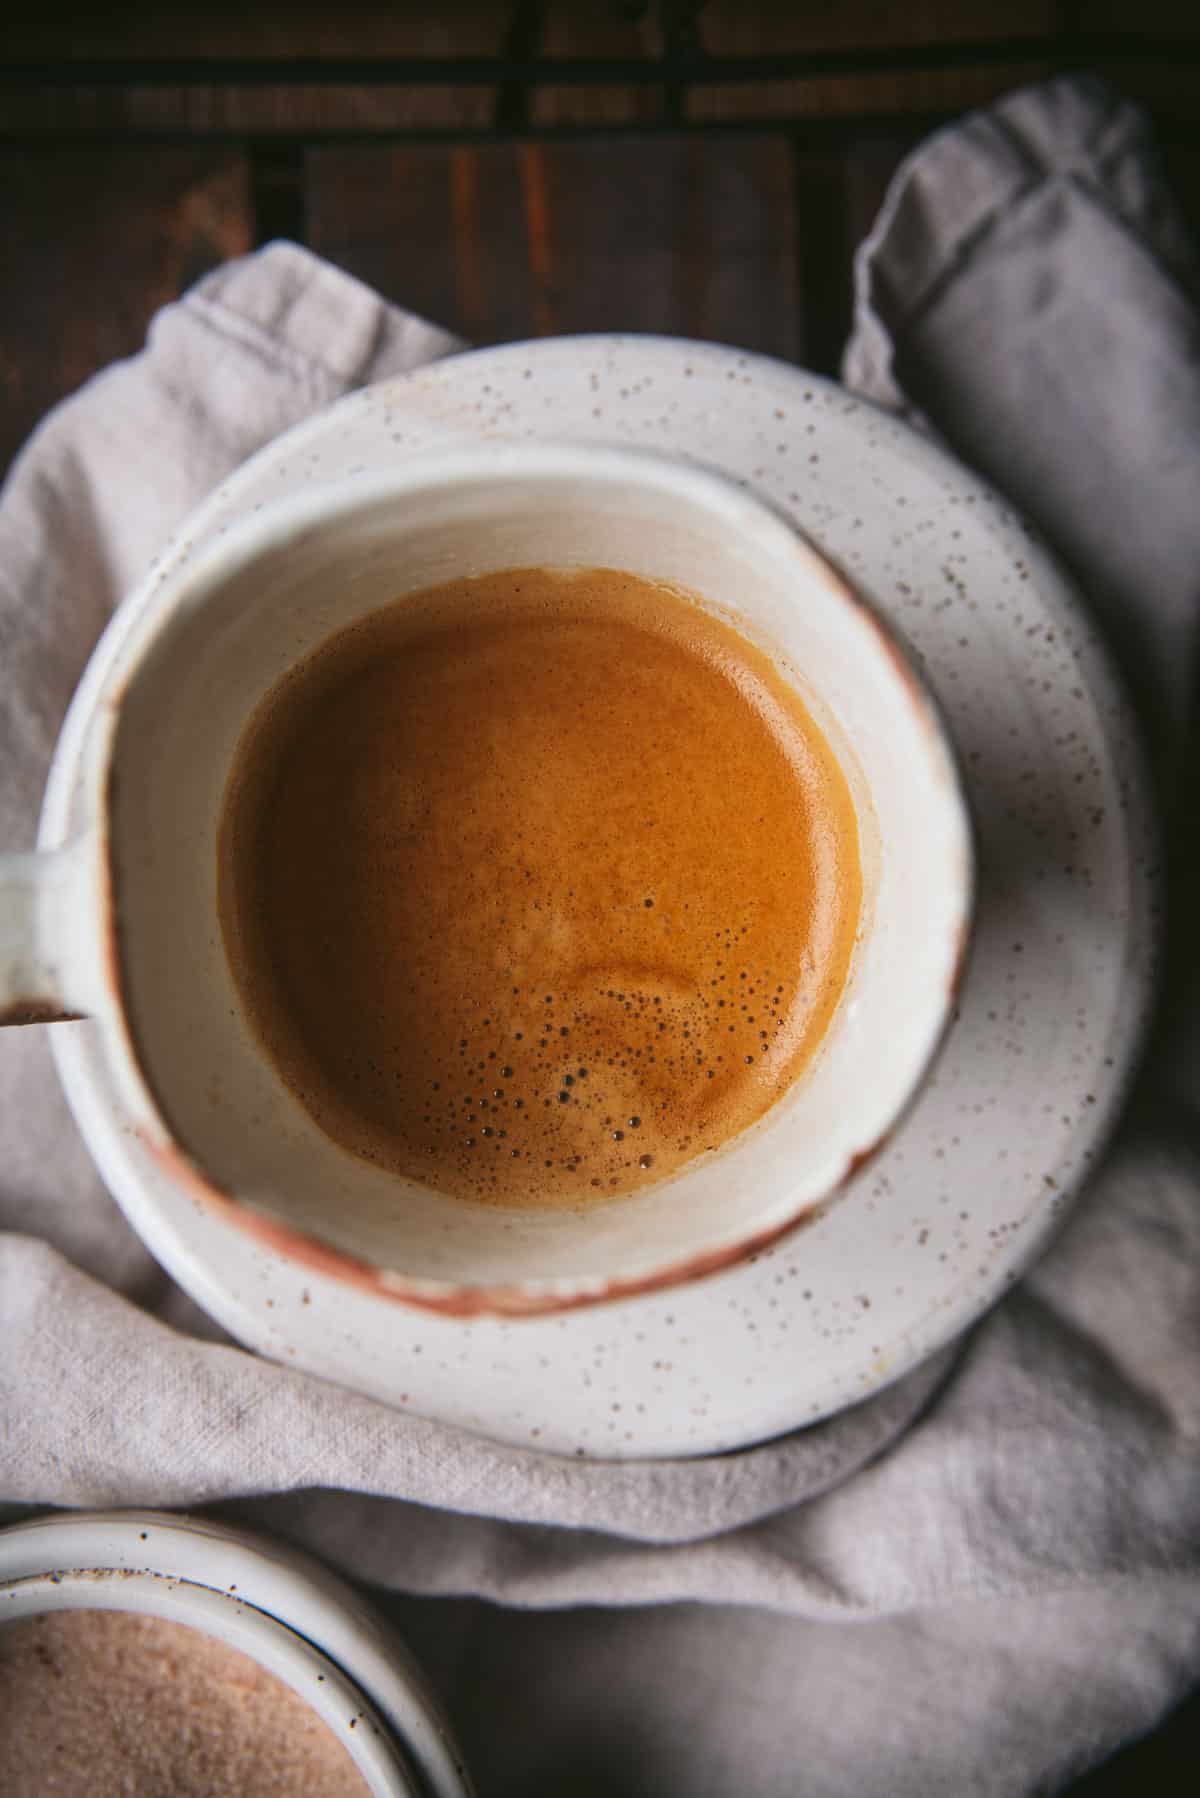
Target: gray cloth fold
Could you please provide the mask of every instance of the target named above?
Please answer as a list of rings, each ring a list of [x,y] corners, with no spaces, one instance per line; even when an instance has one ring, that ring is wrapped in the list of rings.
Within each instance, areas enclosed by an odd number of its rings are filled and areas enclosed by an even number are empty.
[[[1195,1676],[1200,1650],[1200,1196],[1195,1110],[1200,1091],[1199,1009],[1169,1012],[1118,1142],[1054,1250],[959,1350],[853,1411],[780,1441],[698,1461],[582,1465],[489,1445],[251,1357],[222,1338],[135,1241],[86,1159],[55,1083],[43,1031],[0,1035],[0,1417],[0,1499],[27,1504],[214,1504],[314,1548],[365,1581],[411,1593],[474,1595],[526,1607],[644,1607],[535,1616],[447,1602],[400,1607],[474,1750],[483,1793],[572,1791],[701,1794],[1008,1794],[1048,1789],[1157,1716]],[[1080,575],[1148,706],[1165,796],[1179,767],[1194,658],[1200,536],[1200,372],[1188,250],[1156,177],[1140,120],[1093,83],[1064,82],[1018,95],[930,141],[903,167],[860,259],[847,380],[873,399],[910,408],[1025,508]],[[0,843],[27,847],[61,711],[104,618],[190,507],[255,447],[347,389],[452,351],[455,343],[292,246],[278,246],[220,270],[156,320],[144,355],[99,377],[40,427],[0,502]],[[1195,981],[1194,961],[1176,944],[1176,988]]]
[[[902,170],[856,263],[856,329],[843,364],[846,383],[882,404],[920,414],[961,457],[999,486],[1079,574],[1142,703],[1142,716],[1160,761],[1178,758],[1190,700],[1200,579],[1195,518],[1195,389],[1200,376],[1200,319],[1194,306],[1200,267],[1162,183],[1145,120],[1132,108],[1108,104],[1100,85],[1076,80],[1017,96],[927,143]]]

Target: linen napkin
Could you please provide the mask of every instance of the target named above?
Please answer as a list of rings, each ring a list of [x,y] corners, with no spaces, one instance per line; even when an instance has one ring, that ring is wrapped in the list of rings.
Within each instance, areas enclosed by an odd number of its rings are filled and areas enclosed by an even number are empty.
[[[1063,1235],[1033,1273],[952,1353],[827,1424],[732,1455],[655,1463],[582,1464],[490,1445],[257,1359],[229,1343],[153,1263],[100,1185],[59,1095],[43,1029],[0,1032],[0,1496],[11,1505],[213,1504],[315,1549],[364,1582],[443,1600],[398,1607],[456,1716],[483,1793],[956,1794],[1048,1791],[1160,1714],[1200,1671],[1200,1018],[1196,959],[1184,938],[1171,944],[1172,993],[1122,1132]],[[857,263],[857,318],[845,372],[858,391],[919,416],[1031,514],[1092,596],[1143,703],[1167,809],[1181,782],[1200,580],[1200,344],[1188,247],[1159,183],[1141,119],[1095,83],[1074,80],[1026,91],[936,137],[904,165]],[[279,245],[219,270],[156,318],[144,353],[98,377],[36,431],[0,501],[0,844],[29,847],[46,769],[68,695],[108,614],[194,503],[261,443],[349,389],[454,351],[456,343],[293,246]],[[1182,882],[1190,848],[1181,811],[1174,843]]]

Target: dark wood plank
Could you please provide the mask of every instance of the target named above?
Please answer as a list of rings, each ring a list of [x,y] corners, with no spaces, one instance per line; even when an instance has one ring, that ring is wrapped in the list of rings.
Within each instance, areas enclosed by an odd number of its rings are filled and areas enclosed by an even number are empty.
[[[1049,52],[1046,58],[950,69],[916,69],[794,79],[772,79],[750,83],[714,83],[689,90],[685,112],[688,121],[699,125],[769,118],[773,120],[894,119],[909,116],[922,119],[945,118],[992,102],[1014,88],[1045,79],[1057,66]]]
[[[1137,39],[1137,56],[1125,48],[1091,58],[1098,71],[1172,122],[1194,126],[1200,116],[1200,69],[1155,46],[1176,37],[1200,37],[1200,10],[1176,0],[1103,0],[1103,4],[1065,7],[1057,0],[920,0],[900,8],[884,0],[809,0],[801,7],[784,0],[708,0],[699,17],[706,50],[712,55],[745,57],[807,52],[962,47],[979,51],[981,61],[955,68],[889,69],[697,88],[689,97],[687,117],[696,123],[764,118],[947,117],[990,102],[1015,87],[1046,78],[1063,67],[1064,42],[1073,31]],[[991,62],[987,47],[1007,39],[1044,43],[1044,53]]]
[[[484,57],[502,54],[515,0],[456,0],[449,8],[379,5],[376,0],[269,0],[249,6],[238,0],[177,0],[166,6],[146,0],[118,0],[98,7],[93,0],[52,0],[45,7],[23,7],[0,35],[0,66],[45,58],[69,74],[71,63],[167,59],[206,62],[221,59],[350,59]],[[491,125],[496,99],[495,85],[438,84],[329,86],[302,82],[242,83],[226,80],[186,85],[129,81],[118,87],[81,82],[22,86],[0,92],[0,128],[9,133],[87,133],[111,139],[127,133],[236,134],[481,130]]]
[[[236,140],[246,136],[342,134],[353,136],[433,131],[478,132],[491,127],[497,100],[496,85],[406,84],[383,83],[346,85],[300,82],[163,84],[158,82],[111,85],[83,82],[54,85],[30,85],[7,89],[0,96],[0,135],[29,139],[84,136],[105,143],[136,139],[139,134],[176,139],[215,137]]]
[[[796,233],[800,315],[800,330],[796,356],[803,365],[820,373],[837,376],[850,325],[852,308],[852,261],[856,240],[851,229],[848,204],[851,151],[799,151],[796,160]]]
[[[793,161],[786,137],[772,135],[711,142],[695,137],[416,147],[393,151],[366,146],[312,151],[308,159],[307,210],[311,246],[385,292],[480,342],[600,329],[655,331],[721,339],[786,356],[795,355],[800,343]]]
[[[1200,250],[1200,144],[1165,143],[1162,147],[1162,158],[1165,175],[1196,245]]]
[[[664,16],[693,14],[707,52],[727,56],[924,44],[979,43],[1009,37],[1061,38],[1069,29],[1153,38],[1200,37],[1200,13],[1184,0],[1088,0],[1087,4],[1064,5],[1062,0],[911,0],[901,8],[886,0],[713,0],[688,7],[647,0],[641,6],[620,0],[535,0],[538,51],[555,56],[654,56],[662,50]],[[40,57],[116,60],[138,57],[301,57],[492,56],[502,54],[523,0],[456,0],[440,7],[373,0],[263,0],[251,6],[240,0],[105,0],[43,0],[43,4],[10,9],[0,41],[0,64]]]
[[[0,468],[4,468],[42,413],[104,365],[141,347],[151,314],[221,260],[245,252],[254,240],[246,159],[232,153],[185,150],[147,154],[130,148],[104,151],[0,153],[0,209],[4,279],[0,286],[0,378],[4,390],[0,419]]]
[[[705,49],[713,55],[743,56],[851,48],[892,48],[903,45],[961,43],[1027,36],[1054,36],[1063,28],[1060,0],[909,0],[901,7],[888,0],[805,0],[801,6],[793,0],[707,0],[698,16]]]
[[[685,90],[679,118],[693,124],[950,117],[1063,67],[1072,33],[1091,35],[1093,64],[1179,132],[1200,129],[1200,65],[1178,43],[1200,45],[1200,12],[1175,0],[1103,0],[1095,6],[1065,5],[1062,0],[916,0],[901,8],[876,0],[708,0],[702,5],[649,0],[640,8],[620,0],[457,0],[443,9],[349,0],[336,9],[314,0],[267,0],[252,7],[229,0],[181,0],[169,7],[131,0],[97,8],[86,0],[50,0],[43,8],[22,8],[0,37],[0,66],[41,57],[67,76],[78,65],[78,81],[24,82],[0,89],[0,133],[31,136],[348,135],[484,132],[498,120],[510,128],[650,126],[672,118],[676,98],[659,80],[575,84],[552,79],[441,83],[372,81],[369,70],[387,58],[608,58],[647,68],[682,34],[680,23],[694,16],[694,36],[711,56],[740,58],[829,53],[875,57],[870,68],[783,78],[698,84]],[[234,63],[245,58],[352,59],[359,70],[334,86],[293,77],[274,83],[240,78]],[[115,87],[88,78],[86,63],[115,65],[132,58],[212,64],[211,82],[172,83],[169,69]],[[953,67],[877,67],[885,52],[965,54],[968,60]],[[1034,47],[997,62],[993,46],[1009,39]]]
[[[395,149],[367,145],[310,151],[305,160],[305,210],[309,245],[390,298],[478,342],[529,334],[532,296],[518,164],[511,148],[498,146],[413,145]]]
[[[643,61],[659,56],[663,47],[658,8],[648,4],[640,11],[611,3],[582,6],[575,0],[545,0],[540,47],[542,54],[557,58],[617,58]],[[635,124],[646,126],[659,122],[663,115],[663,91],[660,85],[574,85],[549,82],[535,88],[530,104],[530,122],[540,127],[571,125],[598,128]]]
[[[1150,37],[1188,37],[1200,39],[1200,11],[1188,0],[1087,0],[1086,4],[1074,7],[1079,21],[1094,31],[1110,33],[1136,33]]]
[[[455,0],[443,7],[410,5],[401,0],[383,6],[376,0],[286,0],[178,0],[103,0],[45,0],[38,6],[22,5],[10,10],[0,41],[0,64],[42,57],[119,60],[131,57],[311,57],[495,55],[500,52],[513,10],[513,0]]]

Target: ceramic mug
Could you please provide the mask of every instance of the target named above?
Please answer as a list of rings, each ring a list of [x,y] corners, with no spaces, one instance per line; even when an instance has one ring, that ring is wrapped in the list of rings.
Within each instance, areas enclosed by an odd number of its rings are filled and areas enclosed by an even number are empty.
[[[887,1138],[917,1088],[950,1016],[968,939],[973,877],[970,822],[955,759],[934,705],[890,631],[785,518],[728,480],[693,464],[626,449],[494,445],[308,488],[249,517],[194,556],[183,546],[117,612],[103,680],[87,683],[83,765],[89,826],[56,852],[0,860],[0,1018],[29,1021],[84,1015],[95,1021],[107,1079],[75,1108],[85,1139],[120,1199],[131,1205],[117,1137],[133,1132],[160,1177],[280,1252],[375,1293],[453,1315],[541,1313],[662,1287],[730,1265],[787,1233],[839,1189]],[[725,612],[798,689],[841,763],[856,806],[864,884],[862,921],[846,985],[818,1052],[798,1080],[756,1124],[713,1154],[629,1198],[578,1211],[515,1211],[463,1204],[377,1168],[328,1139],[281,1081],[247,1020],[225,956],[216,907],[216,837],[223,796],[239,735],[258,702],[295,663],[344,626],[408,593],[460,576],[529,565],[613,567],[691,590]]]

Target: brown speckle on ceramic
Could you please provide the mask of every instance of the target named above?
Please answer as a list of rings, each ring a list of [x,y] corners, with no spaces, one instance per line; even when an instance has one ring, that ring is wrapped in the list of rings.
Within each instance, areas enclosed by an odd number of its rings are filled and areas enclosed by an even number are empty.
[[[647,1456],[721,1451],[792,1429],[865,1397],[944,1343],[1008,1288],[1057,1224],[1119,1106],[1144,1018],[1157,925],[1155,849],[1130,717],[1077,599],[1008,509],[931,445],[829,382],[721,348],[638,337],[548,341],[453,358],[353,397],[259,454],[197,516],[189,535],[198,545],[235,517],[309,482],[488,441],[565,440],[633,443],[714,466],[787,513],[899,632],[940,703],[962,761],[979,839],[980,883],[974,942],[938,1068],[902,1125],[838,1201],[785,1241],[694,1285],[549,1317],[455,1319],[393,1305],[246,1238],[218,1209],[160,1189],[138,1207],[137,1189],[156,1180],[152,1156],[131,1133],[108,1142],[106,1175],[160,1260],[242,1341],[326,1377],[495,1439],[574,1456]],[[56,1034],[55,1050],[73,1104],[86,1105],[106,1077],[90,1026]],[[62,841],[83,818],[78,742],[55,772],[43,840]]]

